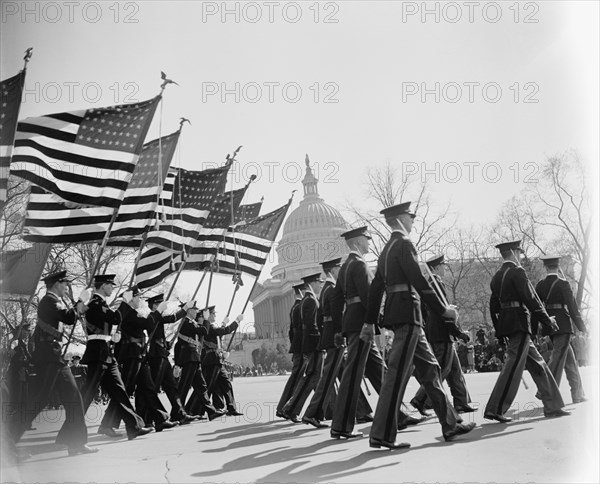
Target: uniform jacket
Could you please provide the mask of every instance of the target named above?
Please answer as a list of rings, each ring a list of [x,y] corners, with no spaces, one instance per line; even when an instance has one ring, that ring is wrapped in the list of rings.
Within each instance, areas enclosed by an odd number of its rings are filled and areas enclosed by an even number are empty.
[[[452,341],[451,336],[457,337],[462,333],[454,320],[447,320],[428,308],[426,304],[423,304],[425,324],[425,330],[427,338],[430,343],[444,343]],[[438,274],[432,274],[437,282],[442,293],[447,300],[447,296],[446,285]],[[430,281],[432,287],[437,291],[435,285]]]
[[[302,353],[302,321],[300,315],[300,304],[303,299],[296,299],[290,311],[290,328],[289,332],[290,344],[290,348],[289,353],[295,354]]]
[[[365,315],[367,306],[370,284],[372,279],[372,275],[364,259],[357,252],[352,251],[344,262],[340,270],[334,290],[331,296],[331,305],[333,322],[337,328],[341,325],[343,334],[347,334],[360,331],[365,320]],[[349,305],[348,301],[359,297],[360,301],[350,304]]]
[[[381,323],[384,328],[392,328],[405,324],[412,324],[422,326],[421,298],[431,313],[441,317],[446,309],[443,303],[428,281],[423,275],[418,263],[416,250],[410,239],[398,230],[394,230],[382,251],[378,261],[377,270],[369,294],[368,308],[366,316],[366,323],[377,323],[383,293],[387,291],[384,308],[384,315]],[[394,285],[405,284],[407,289],[400,292],[391,292]]]
[[[149,339],[151,336],[149,351],[148,353],[150,357],[156,357],[168,359],[170,348],[168,348],[166,338],[164,325],[174,323],[182,318],[186,316],[186,311],[182,308],[175,314],[166,316],[162,316],[158,311],[151,312],[150,316],[152,323],[152,329],[149,333]]]
[[[541,301],[545,304],[548,315],[555,316],[559,329],[555,334],[573,334],[574,330],[573,323],[581,331],[585,330],[585,326],[578,307],[569,282],[561,278],[556,274],[551,274],[536,284],[536,291]],[[545,337],[551,333],[545,325],[542,329],[542,333]],[[546,307],[549,305],[562,305],[561,308]]]
[[[88,335],[97,334],[106,335],[110,335],[113,326],[118,326],[122,319],[121,311],[126,313],[131,309],[124,301],[116,312],[110,309],[104,297],[95,293],[90,300],[86,314],[86,328]],[[88,364],[96,362],[113,363],[113,355],[111,343],[103,340],[89,340],[84,354],[81,361],[82,364]]]
[[[335,347],[334,339],[335,333],[342,333],[341,322],[338,318],[338,325],[335,324],[332,317],[332,300],[333,292],[335,289],[335,280],[328,277],[323,286],[319,298],[319,305],[322,322],[321,337],[319,345],[319,348],[324,350]]]
[[[492,278],[490,285],[492,294],[489,303],[491,318],[498,338],[506,337],[518,332],[532,333],[531,328],[531,318],[550,327],[551,321],[545,310],[540,304],[523,268],[510,261],[505,261],[497,273]],[[508,307],[509,304],[515,304],[515,307]]]
[[[300,305],[300,313],[302,321],[302,353],[311,353],[318,350],[322,327],[322,317],[319,308],[319,304],[315,295],[311,290],[306,290]]]
[[[149,334],[153,328],[153,322],[150,316],[146,317],[140,316],[137,311],[125,303],[121,305],[123,318],[121,325],[121,341],[115,345],[115,354],[119,362],[129,359],[134,359],[141,360],[145,349],[146,337],[145,330]]]
[[[195,345],[178,338],[175,347],[175,364],[181,366],[188,362],[201,362],[201,353],[203,338],[208,334],[208,330],[205,325],[186,316],[183,320],[179,332],[179,334],[197,341],[197,345]]]
[[[58,296],[48,291],[40,301],[37,312],[38,320],[58,331],[60,324],[71,326],[77,322],[77,315],[74,308],[68,309]],[[35,364],[50,363],[66,363],[61,355],[62,349],[62,336],[47,331],[43,329],[42,324],[38,324],[35,329],[33,336],[35,347],[32,356],[32,361]]]
[[[239,322],[235,321],[227,326],[221,327],[211,324],[208,329],[208,333],[204,339],[204,347],[202,364],[207,366],[212,365],[216,365],[221,363],[219,352],[219,347],[218,338],[236,331]]]

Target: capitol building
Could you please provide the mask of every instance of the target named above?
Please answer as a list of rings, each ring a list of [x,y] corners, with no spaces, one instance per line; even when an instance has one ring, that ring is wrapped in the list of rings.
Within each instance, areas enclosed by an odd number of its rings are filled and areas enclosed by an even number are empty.
[[[321,271],[320,263],[337,257],[345,258],[349,251],[341,234],[348,229],[348,224],[337,210],[326,203],[320,196],[318,190],[318,180],[312,171],[307,155],[305,174],[303,180],[304,196],[295,210],[290,213],[283,227],[282,234],[276,249],[278,262],[271,272],[271,277],[255,287],[251,299],[254,310],[254,325],[257,338],[283,338],[287,341],[289,326],[289,313],[294,300],[292,286],[300,282],[303,276]]]

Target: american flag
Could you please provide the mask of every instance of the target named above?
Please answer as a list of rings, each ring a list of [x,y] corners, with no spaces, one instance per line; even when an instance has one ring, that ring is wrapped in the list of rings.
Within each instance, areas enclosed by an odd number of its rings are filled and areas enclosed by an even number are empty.
[[[136,273],[136,284],[142,289],[149,288],[160,283],[167,277],[177,271],[183,260],[183,254],[155,247],[145,251],[140,260]],[[230,235],[224,235],[225,229],[204,229],[204,238],[196,241],[191,249],[191,254],[187,256],[186,268],[193,270],[202,270],[208,265],[211,257],[216,254],[218,246],[229,247],[229,255],[234,259],[233,270],[230,265],[226,259],[224,270],[217,269],[214,271],[229,274],[240,272],[241,268],[236,270],[235,259],[236,255],[234,248],[238,246],[234,242],[234,238]],[[262,199],[261,202],[245,205],[240,205],[235,211],[236,221],[240,222],[242,215],[253,216],[259,213],[262,203]],[[216,259],[217,264],[221,258],[227,259],[226,250],[221,249]],[[214,232],[211,236],[206,233],[210,231]],[[206,243],[208,238],[213,243]]]
[[[232,163],[228,162],[223,166],[218,168],[199,171],[192,171],[181,169],[177,170],[171,203],[161,204],[157,209],[161,216],[162,222],[158,228],[149,232],[146,243],[148,247],[161,247],[170,251],[181,252],[187,247],[191,247],[199,237],[211,210],[219,198],[223,195],[227,179],[227,175]]]
[[[129,245],[126,241],[141,236],[148,226],[152,225],[156,218],[156,209],[158,201],[158,193],[162,190],[163,203],[169,203],[172,196],[174,177],[167,173],[180,136],[180,130],[145,144],[120,207],[110,235],[111,245]],[[25,240],[34,242],[61,243],[87,242],[102,240],[107,231],[114,209],[106,207],[75,207],[56,196],[34,185],[31,190],[23,232]]]
[[[12,173],[33,183],[67,201],[80,206],[102,206],[115,208],[120,205],[138,160],[148,130],[161,96],[157,97],[144,102],[97,109],[92,109],[28,118],[18,124],[14,151],[11,167]]]
[[[7,198],[7,190],[9,170],[15,136],[19,110],[21,102],[26,70],[24,69],[19,74],[0,82],[0,209],[1,211]]]

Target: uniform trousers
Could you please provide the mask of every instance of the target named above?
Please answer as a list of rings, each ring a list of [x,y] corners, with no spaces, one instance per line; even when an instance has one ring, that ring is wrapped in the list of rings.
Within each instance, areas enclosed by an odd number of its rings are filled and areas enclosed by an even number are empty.
[[[203,416],[206,412],[210,415],[216,411],[211,402],[204,374],[199,362],[188,362],[183,366],[181,381],[187,388],[193,387],[193,392],[185,404],[185,412],[192,415],[198,415]],[[194,365],[196,370],[193,372]]]
[[[432,343],[431,346],[435,356],[441,368],[441,375],[442,381],[446,381],[453,397],[453,402],[455,407],[468,405],[471,401],[460,364],[459,358],[453,343],[449,342],[440,342]],[[421,385],[413,399],[421,405],[428,406],[427,395],[423,385]]]
[[[44,362],[43,366],[39,365],[36,369],[36,378],[30,380],[32,387],[29,392],[31,398],[13,414],[10,427],[12,437],[15,443],[19,441],[25,431],[29,428],[36,417],[45,407],[48,402],[53,391],[57,390],[61,403],[65,410],[65,420],[56,438],[56,443],[74,447],[80,446],[87,443],[87,430],[85,422],[85,413],[82,398],[69,367],[62,363],[57,363]]]
[[[433,408],[442,426],[442,432],[446,433],[455,428],[457,415],[453,408],[450,404],[442,387],[440,367],[432,351],[421,326],[410,324],[403,324],[394,328],[394,338],[389,355],[389,365],[379,397],[370,434],[371,438],[392,442],[396,439],[398,423],[398,412],[409,380],[414,370],[418,378],[432,402]]]
[[[164,391],[171,405],[170,419],[179,420],[184,417],[186,413],[184,409],[178,389],[177,383],[173,374],[173,369],[168,359],[158,356],[148,357],[151,373],[156,391],[162,389]]]
[[[96,393],[99,386],[101,386],[103,391],[107,393],[110,399],[110,403],[116,408],[117,416],[124,421],[128,435],[135,431],[144,427],[144,421],[135,411],[130,401],[121,377],[117,362],[113,359],[110,363],[95,361],[88,364],[88,372],[83,397],[84,410],[87,411]]]
[[[374,341],[369,344],[361,340],[357,331],[346,335],[348,349],[347,358],[343,371],[331,426],[332,430],[339,432],[353,432],[363,376],[368,378],[376,392],[380,392],[385,370],[385,363]]]
[[[283,407],[283,413],[294,417],[299,415],[309,395],[317,386],[323,372],[324,355],[325,351],[318,350],[313,352],[305,354],[307,361],[305,373],[298,384],[292,396]]]
[[[518,391],[523,372],[526,368],[532,376],[542,400],[545,412],[551,412],[561,409],[564,404],[555,380],[548,366],[532,342],[529,334],[524,332],[519,332],[509,335],[505,361],[485,409],[485,414],[497,414],[502,415],[510,408]]]
[[[235,410],[235,400],[231,380],[226,370],[221,363],[214,365],[209,365],[203,366],[204,377],[207,383],[207,394],[212,397],[214,407],[221,409],[225,407],[228,410]]]
[[[559,387],[564,369],[570,388],[572,400],[576,402],[585,397],[578,366],[574,353],[570,343],[571,339],[571,334],[560,334],[551,336],[553,347],[548,364],[548,366],[557,384]]]
[[[307,361],[302,353],[292,353],[292,366],[291,373],[287,381],[277,406],[276,409],[276,413],[281,413],[285,404],[287,403],[292,396],[306,369]]]
[[[335,391],[334,384],[342,366],[344,353],[344,347],[334,347],[326,350],[326,353],[323,368],[322,375],[318,382],[313,395],[304,416],[308,418],[315,418],[319,420],[323,420],[325,416],[325,411],[330,402],[335,396]]]

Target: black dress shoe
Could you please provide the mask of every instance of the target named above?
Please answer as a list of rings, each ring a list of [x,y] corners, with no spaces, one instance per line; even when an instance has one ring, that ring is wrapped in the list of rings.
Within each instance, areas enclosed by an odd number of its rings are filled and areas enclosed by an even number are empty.
[[[562,409],[558,409],[558,410],[548,412],[544,412],[544,416],[550,418],[558,417],[567,416],[571,415],[571,413]]]
[[[487,413],[485,414],[484,415],[484,419],[497,421],[501,423],[508,423],[512,421],[512,418],[503,416],[503,415],[492,413]]]
[[[186,415],[183,416],[177,419],[174,420],[180,424],[178,425],[185,425],[189,424],[193,421],[196,420],[191,416],[186,414]]]
[[[417,418],[410,416],[406,416],[408,417],[404,419],[398,423],[398,430],[403,430],[407,428],[409,426],[413,426],[418,424],[421,423],[426,420],[426,417]]]
[[[316,428],[327,428],[330,427],[326,424],[322,423],[318,420],[316,418],[310,417],[303,417],[302,420],[303,423],[314,426]]]
[[[425,410],[425,404],[423,403],[418,402],[417,400],[413,398],[410,402],[410,403],[415,409],[419,411],[419,412],[422,416],[429,417],[431,414]]]
[[[160,432],[166,429],[170,429],[179,425],[179,421],[177,421],[166,420],[157,424],[156,423],[155,430],[156,432]]]
[[[84,445],[79,446],[71,447],[68,448],[68,455],[71,456],[79,454],[89,454],[96,453],[100,450],[97,448],[92,448],[84,444]]]
[[[457,436],[465,434],[471,431],[476,426],[475,422],[471,422],[466,424],[457,424],[454,429],[448,432],[443,434],[445,441],[449,441],[453,440]]]
[[[410,448],[410,444],[405,442],[401,442],[397,441],[393,442],[384,441],[379,439],[373,438],[369,438],[369,446],[373,448],[379,448],[384,447],[393,450],[401,449],[406,448]]]
[[[116,432],[113,428],[107,427],[99,427],[97,431],[98,434],[102,434],[113,438],[118,438],[123,436],[123,434],[119,432]]]
[[[275,417],[286,419],[287,421],[288,417],[287,417],[281,412],[277,411],[275,415],[277,416]]]
[[[350,439],[355,438],[359,438],[363,437],[363,433],[361,432],[350,432],[336,431],[332,429],[330,432],[331,437],[334,438],[339,439],[343,437],[343,438]]]
[[[222,416],[226,414],[227,413],[223,410],[217,410],[208,414],[209,421],[211,421]]]
[[[465,404],[467,405],[463,405],[455,406],[455,410],[460,413],[467,413],[476,412],[477,410],[476,408],[469,406],[471,405]]]
[[[142,427],[138,429],[135,429],[128,434],[128,440],[132,440],[140,436],[142,436],[152,432],[153,428],[149,427]]]
[[[226,413],[227,416],[243,416],[244,414],[240,412],[239,412],[235,409],[229,409]]]
[[[356,423],[360,423],[358,424],[373,422],[373,416],[370,414],[369,414],[356,418]]]

